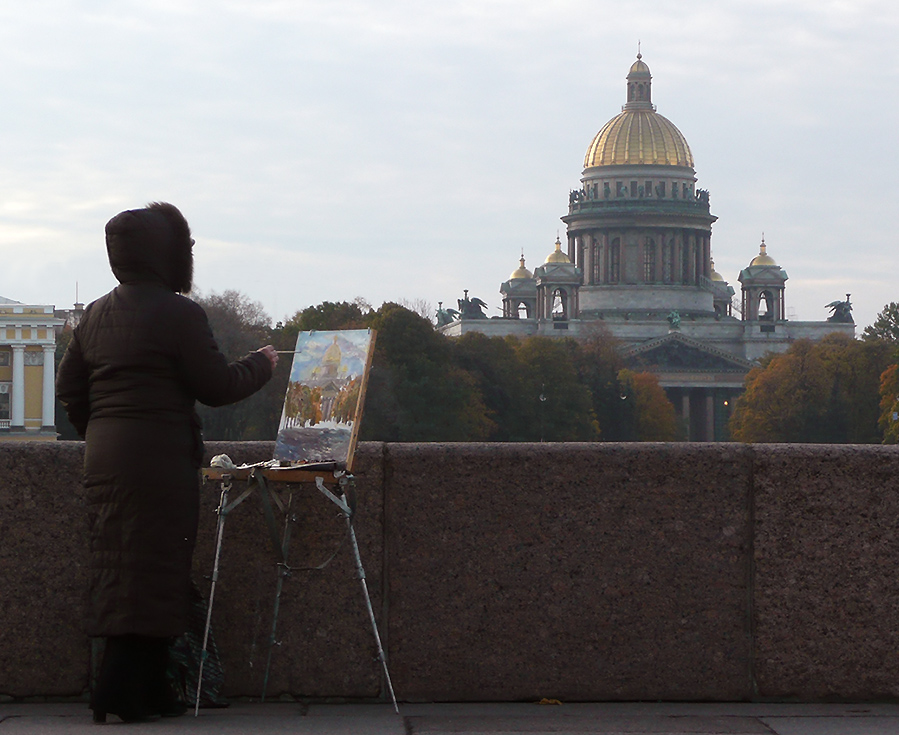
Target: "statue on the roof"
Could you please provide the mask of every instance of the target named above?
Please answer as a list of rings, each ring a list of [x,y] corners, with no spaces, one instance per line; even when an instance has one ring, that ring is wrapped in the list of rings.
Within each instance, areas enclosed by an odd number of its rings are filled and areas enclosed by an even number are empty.
[[[681,318],[677,310],[673,310],[667,315],[667,320],[672,330],[677,330],[680,328]]]
[[[442,302],[438,302],[438,309],[436,313],[437,323],[438,326],[444,326],[451,323],[460,317],[459,312],[453,309],[442,309]]]
[[[825,306],[832,310],[832,315],[827,320],[828,322],[841,323],[855,323],[851,314],[852,306],[850,300],[850,294],[846,294],[846,301],[834,301]]]
[[[457,300],[461,319],[486,319],[487,317],[483,311],[488,305],[477,297],[471,298],[468,297],[468,290],[464,289],[464,298]]]

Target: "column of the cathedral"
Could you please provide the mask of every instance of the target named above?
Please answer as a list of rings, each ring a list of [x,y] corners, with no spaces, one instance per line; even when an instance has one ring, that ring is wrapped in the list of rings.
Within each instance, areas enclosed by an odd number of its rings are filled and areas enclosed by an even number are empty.
[[[11,430],[24,430],[25,408],[24,345],[12,345],[12,385],[11,408]]]
[[[711,442],[715,441],[714,399],[713,391],[706,389],[704,392],[706,393],[705,400],[705,421],[706,425],[705,430],[705,441]]]
[[[687,440],[693,440],[694,438],[691,434],[690,400],[690,389],[685,387],[682,397],[682,415],[687,432]]]
[[[593,236],[588,234],[584,236],[584,239],[582,247],[583,257],[583,264],[582,271],[585,284],[592,284],[593,262]]]
[[[43,345],[43,363],[42,412],[42,428],[46,430],[53,430],[55,427],[55,385],[54,381],[55,363],[55,352],[54,345]]]

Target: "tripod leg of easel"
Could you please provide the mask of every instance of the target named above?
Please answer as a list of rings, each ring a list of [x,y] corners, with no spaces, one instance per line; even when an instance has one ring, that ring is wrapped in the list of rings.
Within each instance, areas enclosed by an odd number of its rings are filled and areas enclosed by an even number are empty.
[[[289,497],[285,514],[285,524],[281,549],[282,562],[277,566],[279,571],[274,605],[272,627],[270,636],[266,667],[264,677],[261,700],[264,704],[267,689],[273,650],[276,644],[276,634],[280,605],[280,601],[284,578],[290,575],[290,570],[288,564],[291,523],[294,519],[291,514],[291,507],[293,496],[292,492]],[[268,491],[263,487],[262,492]]]
[[[345,515],[355,564],[358,577],[361,581],[366,605],[375,638],[379,659],[382,665],[390,697],[396,713],[400,714],[387,665],[386,656],[383,649],[379,632],[373,610],[364,570],[361,559],[352,521],[351,515]]]
[[[216,584],[218,577],[220,557],[224,528],[228,495],[231,486],[230,477],[222,480],[222,489],[219,506],[217,510],[218,518],[216,537],[216,546],[210,592],[198,676],[195,704],[195,717],[198,716],[204,666],[207,656],[207,649]]]

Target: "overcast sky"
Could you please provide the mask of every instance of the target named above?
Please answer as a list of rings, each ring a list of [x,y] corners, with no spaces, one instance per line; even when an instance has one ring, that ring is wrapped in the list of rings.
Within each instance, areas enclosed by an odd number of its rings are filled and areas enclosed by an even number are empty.
[[[762,231],[770,253],[789,275],[785,300],[792,319],[818,320],[830,314],[824,305],[851,292],[859,333],[889,301],[897,301],[899,214],[899,4],[892,0],[657,0],[653,2],[590,0],[489,0],[429,2],[418,0],[140,0],[32,1],[0,4],[0,295],[23,302],[71,306],[77,280],[80,300],[89,302],[116,285],[105,260],[103,226],[114,213],[155,200],[170,200],[183,210],[197,238],[195,283],[203,292],[236,289],[262,303],[275,321],[323,300],[424,300],[454,305],[466,287],[499,315],[499,286],[515,268],[522,249],[531,269],[551,253],[571,189],[578,188],[585,151],[595,134],[625,103],[625,78],[640,42],[653,76],[653,101],[692,146],[699,186],[711,190],[715,268],[738,289],[737,274],[757,253]]]

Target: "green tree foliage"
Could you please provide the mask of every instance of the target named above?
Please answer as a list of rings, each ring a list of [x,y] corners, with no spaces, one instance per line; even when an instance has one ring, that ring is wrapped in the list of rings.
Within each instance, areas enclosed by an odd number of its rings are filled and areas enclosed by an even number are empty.
[[[289,370],[289,360],[281,360],[273,379],[260,391],[241,402],[227,406],[212,408],[198,404],[197,409],[203,423],[205,439],[214,440],[273,440],[276,435],[286,388],[286,377]],[[197,295],[193,297],[206,311],[213,334],[222,353],[230,360],[235,360],[273,341],[270,317],[265,312],[261,304],[234,290],[228,290],[220,294]]]
[[[377,332],[376,350],[371,373],[361,431],[362,438],[386,441],[475,441],[487,439],[493,427],[473,376],[453,363],[450,345],[446,339],[436,332],[428,320],[395,303],[386,303],[372,316],[371,325]]]
[[[873,324],[865,328],[862,337],[866,341],[882,341],[893,345],[899,348],[899,303],[895,302],[891,302],[884,307]]]
[[[471,332],[449,341],[456,363],[474,379],[476,389],[480,394],[494,427],[488,438],[492,441],[528,441],[539,440],[538,414],[539,408],[539,392],[535,393],[533,384],[519,358],[519,341],[513,338],[492,338],[477,332]]]
[[[531,439],[550,441],[593,441],[599,438],[599,428],[592,409],[592,397],[589,390],[580,380],[575,366],[579,348],[575,340],[544,337],[529,337],[519,343],[517,350],[519,362],[524,375],[527,394],[537,401],[537,425],[531,429]],[[535,435],[533,428],[539,429]]]
[[[785,353],[770,357],[761,366],[750,371],[746,380],[746,391],[738,400],[730,424],[731,434],[736,441],[759,442],[868,443],[881,441],[877,425],[879,414],[878,395],[879,378],[889,361],[889,348],[883,342],[857,341],[843,335],[830,335],[818,343],[799,339]]]
[[[880,415],[878,424],[883,432],[883,444],[899,444],[899,365],[893,363],[881,374],[880,391]]]

